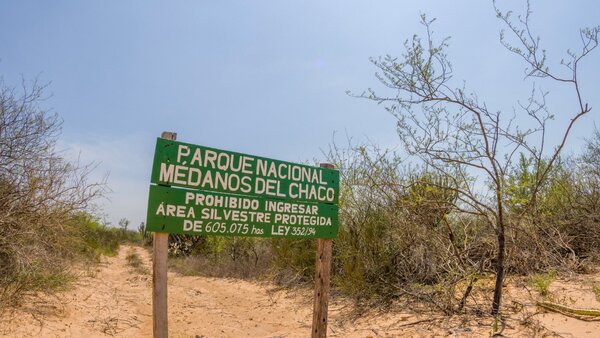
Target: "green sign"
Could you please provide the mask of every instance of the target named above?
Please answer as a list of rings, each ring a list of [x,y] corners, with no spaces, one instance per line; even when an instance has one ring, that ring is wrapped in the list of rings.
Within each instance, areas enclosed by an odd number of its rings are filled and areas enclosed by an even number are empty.
[[[206,235],[279,237],[318,238],[333,238],[337,236],[338,222],[338,209],[337,205],[294,202],[284,200],[270,199],[254,196],[245,196],[203,191],[198,191],[157,186],[151,186],[147,220],[147,230],[154,231],[185,234]]]
[[[158,138],[152,171],[150,188],[147,218],[148,231],[201,235],[316,238],[333,238],[337,236],[338,224],[339,174],[338,170],[292,163]]]
[[[321,203],[337,204],[339,191],[339,172],[335,170],[292,163],[221,150],[159,138],[157,142],[151,179],[151,183],[203,190],[238,194],[263,196],[269,198],[290,199],[294,200]]]

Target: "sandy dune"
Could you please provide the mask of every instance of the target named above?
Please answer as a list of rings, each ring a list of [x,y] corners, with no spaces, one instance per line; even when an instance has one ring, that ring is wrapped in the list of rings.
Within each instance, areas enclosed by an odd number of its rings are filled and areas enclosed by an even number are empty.
[[[106,258],[96,271],[84,274],[74,289],[55,296],[29,299],[23,308],[0,319],[0,335],[11,337],[152,337],[150,256],[147,251],[138,247],[123,246],[116,257]],[[307,289],[292,292],[276,291],[272,285],[235,280],[183,276],[169,272],[169,332],[171,337],[309,337],[312,316],[312,292]],[[333,299],[330,305],[328,336],[333,337],[431,337],[435,336],[468,337],[490,336],[490,318],[456,316],[451,318],[413,314],[409,311],[381,314],[369,313],[359,318],[350,315],[351,307],[346,301]],[[532,336],[599,337],[600,321],[583,321],[558,314],[537,313],[533,305],[510,317],[503,333],[507,336]],[[141,257],[146,272],[132,269],[127,263],[126,256],[133,251]],[[575,298],[585,297],[566,289],[568,285],[558,282],[555,287]],[[522,320],[529,316],[529,324]]]

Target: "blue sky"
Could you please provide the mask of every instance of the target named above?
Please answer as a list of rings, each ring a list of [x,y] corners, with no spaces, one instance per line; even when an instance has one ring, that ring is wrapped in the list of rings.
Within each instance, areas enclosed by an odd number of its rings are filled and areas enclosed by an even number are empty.
[[[6,1],[0,2],[0,74],[8,85],[19,85],[21,77],[50,83],[47,94],[53,94],[41,106],[58,113],[64,120],[61,148],[69,156],[100,163],[95,177],[110,172],[108,182],[112,192],[101,203],[109,221],[116,223],[122,216],[130,219],[134,227],[144,220],[154,140],[163,130],[176,131],[182,141],[291,161],[319,160],[334,137],[343,145],[347,134],[358,142],[367,140],[391,148],[398,147],[394,118],[373,102],[348,97],[344,91],[361,92],[369,87],[379,88],[369,58],[387,54],[400,55],[403,41],[422,30],[418,23],[420,12],[438,18],[434,28],[438,37],[451,36],[449,55],[453,62],[455,77],[462,80],[492,106],[506,110],[527,97],[532,84],[523,80],[523,63],[500,46],[498,39],[501,23],[495,18],[491,2],[478,0],[447,1],[78,1]],[[538,1],[533,1],[533,27],[550,53],[551,63],[560,60],[567,48],[578,49],[578,28],[600,24],[600,4],[596,1]],[[574,131],[568,151],[576,152],[597,122],[600,109],[600,55],[597,51],[582,64],[581,84],[584,96],[594,109]],[[572,91],[539,81],[543,88],[551,91],[549,102],[557,116],[556,131],[574,105]],[[522,11],[524,1],[498,1],[501,7]]]

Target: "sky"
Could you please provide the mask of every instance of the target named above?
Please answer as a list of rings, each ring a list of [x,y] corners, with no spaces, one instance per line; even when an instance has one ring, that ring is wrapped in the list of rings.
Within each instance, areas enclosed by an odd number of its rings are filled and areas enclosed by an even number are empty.
[[[434,29],[436,38],[451,37],[448,53],[454,67],[454,74],[492,107],[509,111],[529,94],[532,84],[524,79],[524,63],[501,46],[498,39],[502,23],[496,19],[491,1],[471,0],[449,1],[275,1],[177,0],[173,1],[61,0],[47,1],[5,0],[0,3],[0,73],[6,85],[19,86],[22,79],[48,83],[47,98],[39,107],[59,114],[64,121],[59,147],[66,157],[99,164],[92,178],[98,180],[107,175],[110,192],[99,202],[102,217],[114,225],[122,218],[129,219],[134,228],[145,219],[151,166],[156,137],[163,131],[177,132],[180,141],[294,162],[324,161],[324,153],[334,141],[343,146],[350,137],[355,143],[368,142],[400,151],[395,119],[376,103],[347,95],[346,90],[359,94],[368,88],[380,89],[370,57],[402,54],[404,41],[424,32],[419,23],[420,13],[436,19]],[[596,1],[549,1],[533,0],[532,28],[549,54],[550,65],[558,64],[568,48],[579,50],[579,27],[600,25],[600,3]],[[573,131],[567,152],[576,153],[593,130],[600,110],[600,50],[581,63],[580,83],[583,96],[594,109]],[[575,105],[573,89],[538,80],[537,85],[550,92],[548,103],[557,116],[553,131],[557,136]],[[524,1],[499,1],[499,7],[523,13]]]

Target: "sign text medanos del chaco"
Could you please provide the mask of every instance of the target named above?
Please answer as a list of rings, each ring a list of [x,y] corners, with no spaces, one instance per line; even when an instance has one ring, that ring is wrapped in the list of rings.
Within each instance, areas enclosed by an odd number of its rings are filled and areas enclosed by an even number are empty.
[[[332,238],[336,236],[338,224],[339,172],[332,169],[310,166],[232,152],[159,138],[157,142],[151,182],[160,186],[151,186],[148,210],[147,228],[151,231],[213,235],[304,237],[309,238]]]

